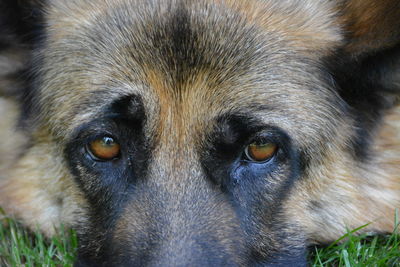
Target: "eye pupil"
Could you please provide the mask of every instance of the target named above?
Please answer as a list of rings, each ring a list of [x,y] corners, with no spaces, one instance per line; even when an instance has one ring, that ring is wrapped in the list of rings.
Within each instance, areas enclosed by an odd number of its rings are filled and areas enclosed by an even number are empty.
[[[108,136],[106,136],[96,139],[88,144],[89,151],[93,158],[97,160],[111,160],[119,156],[120,152],[120,146],[113,138]]]
[[[102,140],[101,140],[104,146],[110,146],[114,145],[115,142],[114,141],[111,137],[103,137]]]
[[[277,144],[271,143],[265,143],[261,144],[255,143],[251,143],[253,144],[248,145],[245,150],[245,153],[248,159],[255,162],[264,162],[270,160],[275,154],[278,148]]]

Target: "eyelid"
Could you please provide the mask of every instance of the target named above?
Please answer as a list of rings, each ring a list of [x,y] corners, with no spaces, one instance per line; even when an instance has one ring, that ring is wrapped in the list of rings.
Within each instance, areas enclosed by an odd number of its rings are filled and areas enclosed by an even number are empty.
[[[108,137],[112,138],[115,142],[120,143],[117,137],[111,133],[107,132],[108,131],[104,131],[100,133],[98,133],[98,132],[94,134],[86,134],[89,135],[86,139],[87,143],[93,142],[93,141],[98,139],[101,138]]]
[[[269,131],[263,131],[265,132],[260,132],[250,137],[246,143],[245,146],[246,147],[251,144],[255,143],[259,144],[268,143],[275,143],[279,145],[280,138],[279,137],[276,133]]]

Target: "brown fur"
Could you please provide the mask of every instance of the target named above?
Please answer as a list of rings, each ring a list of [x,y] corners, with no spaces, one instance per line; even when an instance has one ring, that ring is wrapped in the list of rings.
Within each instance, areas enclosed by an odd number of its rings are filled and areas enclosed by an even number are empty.
[[[37,225],[49,237],[60,223],[77,229],[82,242],[80,256],[81,264],[119,264],[148,257],[152,260],[141,264],[192,265],[203,263],[211,265],[236,264],[293,264],[308,244],[332,242],[352,228],[371,223],[362,231],[389,232],[393,230],[395,209],[400,207],[400,111],[396,103],[372,106],[378,117],[365,113],[342,91],[355,89],[335,72],[357,63],[358,58],[371,58],[374,52],[395,49],[399,42],[398,32],[400,16],[397,2],[388,0],[377,6],[369,1],[240,1],[222,0],[186,1],[81,1],[51,1],[44,9],[46,39],[33,50],[30,61],[37,88],[32,92],[34,105],[24,113],[24,97],[0,98],[0,111],[7,110],[7,116],[0,118],[0,139],[11,141],[0,145],[0,153],[10,155],[0,160],[0,206],[32,228]],[[265,188],[254,180],[253,191],[243,196],[237,191],[229,195],[224,187],[223,174],[217,170],[221,164],[208,169],[207,161],[211,154],[219,152],[212,140],[220,138],[229,145],[242,133],[233,133],[230,117],[253,121],[281,129],[290,139],[290,144],[304,161],[291,164],[288,160],[280,164],[278,170],[262,178],[270,183]],[[143,147],[128,151],[133,155],[147,157],[139,163],[126,156],[134,175],[115,180],[120,189],[113,193],[83,162],[75,162],[83,149],[70,152],[81,128],[108,115],[105,111],[113,102],[134,95],[140,98],[129,105],[130,115],[143,114],[126,132],[135,131],[125,142],[130,145],[140,139]],[[0,53],[0,65],[10,65],[9,69],[0,73],[0,92],[7,96],[14,85],[21,88],[21,81],[9,73],[19,73],[23,61],[17,48]],[[386,66],[387,92],[375,84],[378,94],[398,98],[398,70]],[[368,155],[364,159],[355,152],[355,139],[368,138],[364,148]],[[205,248],[197,241],[212,235],[209,248]],[[367,137],[358,135],[360,127],[365,127]],[[363,114],[368,122],[359,126]],[[254,194],[252,205],[245,201]],[[297,169],[298,178],[289,179]],[[96,202],[108,207],[99,210]],[[333,58],[335,68],[326,63]],[[135,169],[146,168],[145,175]],[[95,129],[100,133],[105,123]],[[270,193],[257,194],[259,189]],[[25,127],[17,127],[18,120]],[[238,186],[231,190],[243,190]]]
[[[352,53],[359,54],[371,50],[379,51],[383,48],[387,48],[397,44],[400,36],[400,23],[398,19],[400,15],[400,2],[388,0],[380,1],[358,0],[350,1],[344,0],[338,5],[341,15],[342,22],[345,26],[345,34],[349,40],[345,47],[345,49]]]
[[[310,179],[300,185],[291,198],[293,202],[288,210],[288,214],[294,214],[309,232],[309,238],[312,243],[326,243],[337,239],[346,233],[347,229],[353,229],[368,223],[371,223],[361,231],[378,232],[391,232],[395,226],[394,215],[400,204],[399,194],[400,186],[399,180],[400,176],[398,160],[400,155],[399,138],[398,134],[399,128],[398,117],[399,107],[385,116],[385,122],[376,139],[374,160],[365,164],[354,166],[354,162],[344,156],[343,152],[338,151],[328,159],[323,168],[315,168],[315,172],[310,175]],[[343,161],[338,161],[339,157]]]

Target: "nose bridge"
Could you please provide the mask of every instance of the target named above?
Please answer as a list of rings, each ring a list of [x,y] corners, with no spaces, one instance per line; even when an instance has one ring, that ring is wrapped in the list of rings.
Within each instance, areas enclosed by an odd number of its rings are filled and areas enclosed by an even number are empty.
[[[165,185],[169,184],[173,187],[185,184],[188,186],[196,182],[205,182],[202,176],[202,170],[199,158],[197,145],[202,137],[196,133],[202,131],[198,128],[200,123],[194,117],[191,111],[181,103],[176,104],[163,108],[164,114],[160,114],[158,126],[159,130],[155,139],[155,148],[152,155],[151,164],[149,171],[149,176],[155,181]]]
[[[198,110],[194,110],[192,105],[176,100],[157,83],[155,88],[160,90],[158,95],[160,106],[160,114],[148,123],[153,132],[153,149],[147,165],[146,177],[137,183],[134,193],[120,218],[116,232],[131,244],[131,260],[135,261],[139,258],[145,258],[148,266],[207,266],[236,265],[242,248],[243,240],[238,219],[234,209],[226,197],[211,181],[203,171],[199,153],[201,140],[204,130],[205,119]],[[137,246],[142,246],[143,250],[137,250]]]
[[[198,206],[202,206],[205,210],[209,206],[213,206],[221,201],[218,191],[210,182],[203,171],[197,154],[193,145],[181,138],[180,142],[172,138],[167,142],[161,143],[155,151],[150,165],[147,179],[151,187],[158,188],[153,192],[156,194],[163,191],[162,197],[159,201],[163,202],[164,212],[169,212],[172,222],[169,227],[184,227],[180,224],[189,224],[186,219],[201,216]]]
[[[152,265],[173,266],[207,266],[228,264],[233,266],[237,258],[241,244],[241,237],[239,224],[234,210],[225,195],[208,180],[201,167],[195,147],[185,140],[190,140],[182,138],[180,143],[172,142],[172,138],[167,142],[159,145],[153,155],[149,168],[146,186],[150,187],[148,198],[151,199],[152,210],[155,214],[151,215],[152,221],[148,223],[153,225],[152,230],[159,237],[157,253],[153,257]]]

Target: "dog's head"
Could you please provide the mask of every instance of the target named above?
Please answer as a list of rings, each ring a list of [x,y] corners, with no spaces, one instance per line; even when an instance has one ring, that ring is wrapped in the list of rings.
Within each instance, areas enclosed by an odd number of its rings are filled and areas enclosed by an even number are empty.
[[[79,232],[81,244],[79,263],[83,265],[128,265],[203,266],[275,263],[304,263],[304,238],[297,219],[287,213],[284,206],[298,180],[307,179],[311,167],[319,168],[332,159],[362,157],[363,149],[358,132],[353,129],[357,115],[338,88],[350,79],[335,79],[337,66],[343,69],[344,62],[333,62],[339,54],[356,57],[353,47],[345,43],[335,6],[317,1],[242,1],[136,1],[50,1],[44,12],[45,27],[34,51],[32,88],[26,100],[34,107],[26,109],[25,116],[34,121],[36,143],[47,146],[48,159],[61,168],[62,176],[55,187],[73,194],[60,200],[64,210],[78,208],[64,213]],[[373,114],[367,113],[365,121],[374,120]]]

